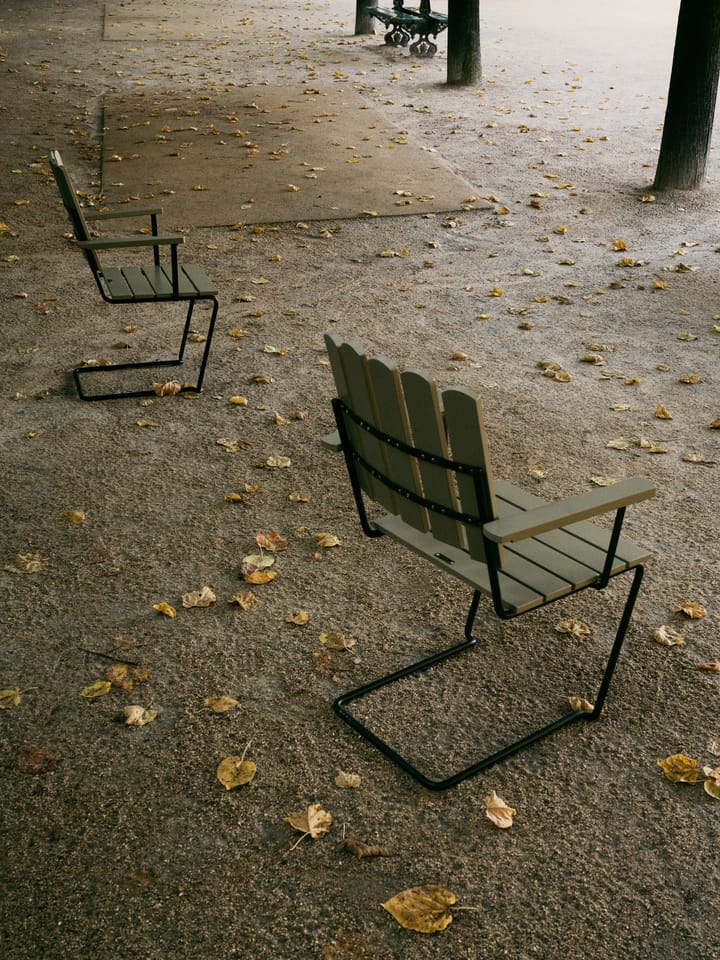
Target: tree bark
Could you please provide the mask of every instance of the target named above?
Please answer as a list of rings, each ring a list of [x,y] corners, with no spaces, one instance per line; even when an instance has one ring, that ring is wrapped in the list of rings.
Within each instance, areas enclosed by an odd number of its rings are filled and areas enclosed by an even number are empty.
[[[720,4],[715,0],[681,0],[664,127],[654,186],[656,190],[675,189],[697,189],[703,182],[710,146],[720,70]]]
[[[473,85],[479,83],[482,75],[481,62],[479,0],[448,0],[447,61],[447,85]]]
[[[374,5],[373,0],[356,0],[356,8],[355,35],[373,34],[375,32],[374,27],[374,22],[373,18],[367,11],[370,6]]]

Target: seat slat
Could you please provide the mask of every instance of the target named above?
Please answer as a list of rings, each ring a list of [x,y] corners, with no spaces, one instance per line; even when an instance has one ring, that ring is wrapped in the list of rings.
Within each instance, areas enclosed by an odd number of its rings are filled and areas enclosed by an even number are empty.
[[[212,296],[218,293],[217,287],[209,278],[202,267],[193,263],[183,264],[182,268],[199,295],[204,296]]]
[[[143,297],[154,296],[155,292],[151,284],[148,280],[142,268],[138,267],[129,266],[121,268],[122,273],[125,280],[132,292],[134,297]]]
[[[400,374],[414,445],[431,454],[448,459],[449,454],[438,393],[435,383],[418,371],[408,370]],[[419,469],[426,497],[441,505],[456,510],[458,505],[457,491],[454,487],[453,479],[447,470],[427,462],[419,462]],[[466,547],[464,529],[459,523],[432,510],[429,517],[431,528],[437,539],[462,548]]]
[[[132,289],[128,284],[120,268],[110,267],[102,270],[102,277],[111,299],[115,301],[131,301],[135,298]]]

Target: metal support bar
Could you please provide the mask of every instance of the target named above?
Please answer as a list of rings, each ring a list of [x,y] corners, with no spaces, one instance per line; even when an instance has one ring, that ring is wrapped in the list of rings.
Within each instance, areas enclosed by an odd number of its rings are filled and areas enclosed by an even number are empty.
[[[595,702],[593,711],[575,710],[561,717],[458,772],[442,779],[434,779],[427,776],[347,710],[346,705],[398,680],[423,671],[475,645],[477,640],[471,635],[481,593],[475,590],[465,626],[465,640],[446,650],[428,657],[340,696],[333,703],[334,711],[358,733],[427,789],[437,791],[453,787],[483,770],[505,759],[565,726],[580,720],[596,720],[600,715],[630,621],[644,572],[641,564],[634,568],[634,576]]]

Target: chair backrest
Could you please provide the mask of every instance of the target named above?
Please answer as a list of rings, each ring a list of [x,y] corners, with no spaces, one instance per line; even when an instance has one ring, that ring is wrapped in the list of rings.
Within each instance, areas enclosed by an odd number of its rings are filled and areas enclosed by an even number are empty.
[[[51,150],[48,156],[49,162],[63,203],[73,228],[74,236],[77,241],[86,241],[92,239],[91,234],[76,192],[66,168],[58,151]],[[100,286],[98,275],[102,272],[100,263],[94,250],[83,249],[83,253]]]
[[[480,526],[466,523],[441,511],[427,508],[393,487],[409,491],[413,495],[454,513],[466,514],[484,523],[497,517],[481,407],[478,398],[465,388],[450,388],[440,391],[435,382],[416,370],[401,370],[383,358],[368,358],[358,343],[327,333],[325,340],[339,399],[358,417],[384,434],[429,455],[479,469],[470,473],[416,457],[369,432],[348,417],[345,424],[351,444],[374,471],[358,466],[357,473],[360,486],[366,495],[421,532],[431,532],[436,539],[469,552],[474,559],[485,560],[484,542]],[[390,480],[390,485],[384,483],[378,474]]]

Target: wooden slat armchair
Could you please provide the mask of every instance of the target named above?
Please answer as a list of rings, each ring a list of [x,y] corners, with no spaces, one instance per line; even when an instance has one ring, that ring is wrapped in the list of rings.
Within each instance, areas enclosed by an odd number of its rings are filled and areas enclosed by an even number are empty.
[[[73,376],[79,397],[84,400],[102,400],[153,395],[157,391],[151,386],[138,390],[86,394],[81,381],[87,377],[103,376],[110,372],[183,366],[194,307],[197,301],[210,301],[212,308],[199,369],[195,383],[182,383],[182,390],[201,392],[218,309],[217,289],[199,265],[178,263],[177,247],[184,242],[184,236],[177,234],[159,235],[157,217],[163,210],[159,207],[131,208],[106,211],[87,211],[81,207],[74,187],[58,151],[49,151],[49,161],[78,246],[82,250],[103,299],[110,304],[130,304],[172,302],[188,302],[187,314],[177,355],[172,359],[78,367],[73,370]],[[149,216],[151,234],[129,237],[96,238],[92,236],[89,223]],[[152,247],[153,263],[140,266],[103,266],[100,254],[115,249],[141,249]],[[161,248],[170,248],[169,262],[161,260]]]
[[[600,716],[641,583],[647,552],[620,535],[626,507],[654,495],[654,486],[644,478],[633,478],[550,504],[507,482],[493,480],[479,399],[464,387],[439,391],[434,382],[415,370],[402,371],[384,359],[367,357],[360,345],[328,334],[325,339],[337,390],[333,405],[338,432],[325,440],[326,446],[343,451],[362,528],[368,537],[389,536],[471,587],[473,593],[462,642],[337,697],[333,709],[352,727],[428,789],[443,789],[454,785],[570,723]],[[349,704],[384,686],[424,670],[475,645],[472,629],[481,598],[489,597],[499,618],[511,619],[588,587],[603,590],[611,579],[632,570],[632,581],[592,711],[574,710],[458,772],[439,780],[428,777],[348,710]],[[587,522],[588,518],[615,510],[615,523],[608,529]],[[370,500],[387,512],[372,519],[365,506]]]

